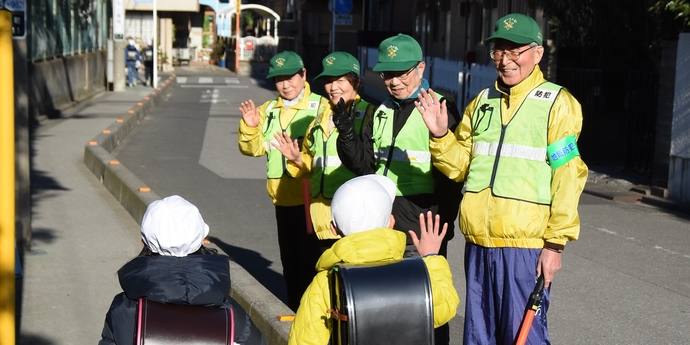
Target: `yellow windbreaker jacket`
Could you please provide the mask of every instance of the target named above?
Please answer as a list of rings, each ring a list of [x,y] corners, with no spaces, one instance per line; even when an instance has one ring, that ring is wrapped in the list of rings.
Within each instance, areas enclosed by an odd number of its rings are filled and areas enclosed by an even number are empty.
[[[290,330],[288,345],[327,345],[331,335],[331,323],[327,321],[331,315],[326,311],[331,308],[331,301],[328,281],[331,268],[337,263],[363,263],[401,260],[406,243],[405,234],[399,231],[390,229],[375,229],[353,234],[339,240],[329,249],[324,252],[317,263],[317,273],[312,282],[303,295],[300,306]],[[434,317],[434,327],[438,327],[446,323],[455,316],[459,302],[459,298],[452,282],[452,274],[447,260],[442,256],[429,256],[424,259],[430,276],[432,293]]]
[[[552,172],[551,191],[551,205],[541,205],[524,201],[503,198],[494,196],[490,187],[476,193],[466,192],[461,204],[459,226],[467,241],[485,247],[543,248],[545,242],[563,246],[569,241],[575,240],[579,237],[580,223],[577,208],[580,197],[587,179],[588,169],[579,155]],[[466,180],[472,158],[473,145],[471,124],[473,115],[480,99],[476,97],[465,110],[461,124],[457,128],[454,134],[450,133],[441,138],[430,138],[430,147],[433,163],[439,170],[455,181],[462,181]],[[547,140],[549,145],[569,135],[579,136],[582,126],[582,116],[580,103],[564,88],[557,97],[549,115],[548,134]],[[517,85],[511,88],[508,94],[499,90],[497,81],[494,87],[502,93],[501,110],[503,124],[508,123],[518,109],[529,92],[538,85],[546,81],[538,64],[529,77]]]
[[[302,180],[288,176],[284,174],[279,179],[269,178],[266,184],[267,191],[272,200],[275,205],[284,206],[295,206],[304,204]],[[266,154],[262,129],[266,116],[266,109],[273,99],[262,104],[258,109],[260,119],[257,127],[252,128],[247,126],[244,120],[240,120],[238,138],[239,150],[243,155],[258,157]],[[298,110],[307,110],[309,106],[311,92],[309,83],[305,82],[304,92],[302,97],[299,102],[291,107],[287,110],[284,109],[283,100],[280,96],[272,109],[280,109],[280,117],[281,125],[284,129],[292,120]],[[322,97],[321,102],[329,100]]]

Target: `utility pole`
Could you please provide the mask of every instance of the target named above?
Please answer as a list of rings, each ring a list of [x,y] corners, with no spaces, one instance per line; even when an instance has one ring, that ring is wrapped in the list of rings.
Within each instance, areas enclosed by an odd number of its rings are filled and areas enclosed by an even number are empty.
[[[235,18],[236,20],[235,31],[236,36],[235,41],[235,71],[236,75],[239,75],[240,57],[240,24],[241,0],[236,0],[235,11]]]
[[[14,118],[15,114],[14,83],[14,58],[12,32],[12,13],[4,8],[5,3],[0,9],[0,126],[0,205],[0,265],[0,317],[0,345],[6,345],[15,344],[16,335],[15,322],[16,315],[15,310],[15,205],[15,127]]]
[[[153,66],[152,85],[154,89],[157,88],[158,82],[158,48],[157,50],[159,40],[158,35],[157,10],[157,0],[153,0],[153,33],[154,37],[152,38],[153,50]]]

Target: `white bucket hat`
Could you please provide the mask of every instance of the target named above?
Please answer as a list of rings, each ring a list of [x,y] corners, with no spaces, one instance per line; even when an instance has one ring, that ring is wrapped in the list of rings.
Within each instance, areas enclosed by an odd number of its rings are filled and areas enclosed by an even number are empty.
[[[345,236],[358,232],[387,227],[389,222],[396,191],[393,181],[385,176],[372,174],[356,177],[346,182],[338,188],[333,197],[331,204],[332,219],[336,228]]]
[[[197,207],[178,195],[174,195],[155,201],[148,205],[147,210],[143,217],[141,228],[141,236],[143,241],[150,250],[161,255],[167,256],[184,257],[197,251],[201,246],[209,231],[209,227],[204,221]]]

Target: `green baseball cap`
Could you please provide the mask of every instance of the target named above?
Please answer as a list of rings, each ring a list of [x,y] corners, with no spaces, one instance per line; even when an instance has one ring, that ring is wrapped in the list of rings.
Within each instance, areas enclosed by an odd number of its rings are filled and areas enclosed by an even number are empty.
[[[539,45],[542,45],[542,33],[540,27],[533,18],[519,13],[512,13],[501,18],[496,22],[494,34],[484,40],[485,44],[486,43],[495,39],[503,39],[520,44],[527,44],[535,42]]]
[[[358,74],[360,73],[360,65],[358,60],[350,54],[346,52],[333,52],[325,57],[322,61],[323,68],[323,72],[314,78],[315,79],[325,76],[342,76],[351,72]]]
[[[274,76],[292,75],[304,68],[304,65],[302,59],[299,55],[292,51],[287,51],[287,50],[277,54],[271,58],[269,68],[269,72],[266,78],[276,77]]]
[[[378,62],[372,70],[376,72],[389,71],[404,71],[409,69],[419,62],[423,60],[423,56],[422,49],[418,42],[411,36],[403,34],[400,34],[386,39],[379,44],[378,55]]]

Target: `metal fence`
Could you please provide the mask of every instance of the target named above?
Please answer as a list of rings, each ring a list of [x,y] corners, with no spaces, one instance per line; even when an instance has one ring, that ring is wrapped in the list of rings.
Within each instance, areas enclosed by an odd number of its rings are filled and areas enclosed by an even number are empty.
[[[627,171],[645,175],[651,175],[654,159],[659,75],[655,72],[643,71],[606,71],[595,69],[573,69],[559,68],[557,72],[557,83],[566,87],[575,96],[582,106],[583,118],[582,132],[578,142],[584,161],[593,164],[621,167]],[[429,81],[432,88],[452,92],[462,110],[483,88],[490,87],[497,78],[495,66],[474,64],[468,70],[464,70],[463,61],[449,61],[438,58],[426,58],[428,68],[424,75]],[[377,61],[377,48],[362,48],[367,50],[366,68],[372,69]]]
[[[34,61],[50,59],[57,57],[77,55],[86,52],[90,52],[105,49],[109,35],[109,20],[111,11],[110,2],[105,0],[33,0],[27,2],[28,42],[30,59]]]
[[[583,129],[578,143],[583,159],[589,163],[622,167],[628,171],[650,175],[654,157],[655,131],[657,115],[658,73],[639,71],[613,72],[594,69],[559,69],[557,73],[558,84],[565,86],[581,102],[583,114]]]

